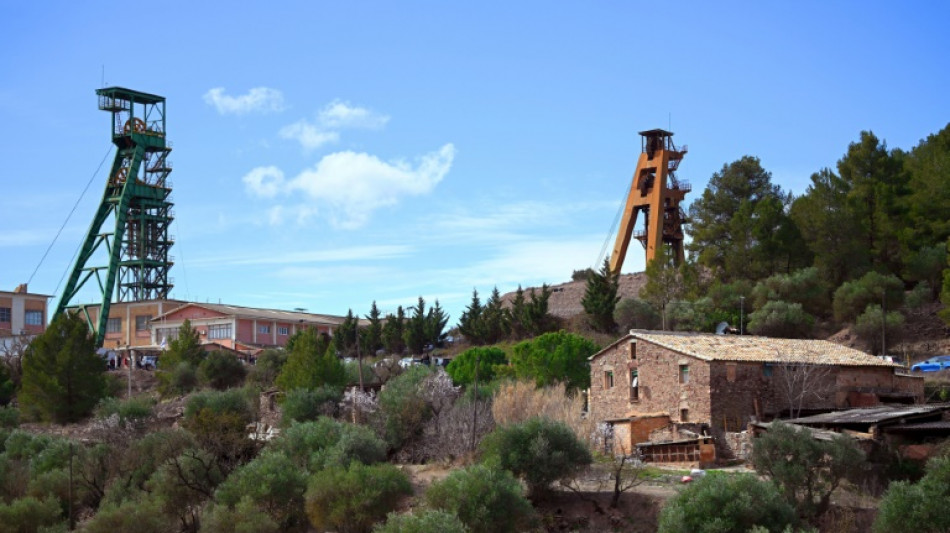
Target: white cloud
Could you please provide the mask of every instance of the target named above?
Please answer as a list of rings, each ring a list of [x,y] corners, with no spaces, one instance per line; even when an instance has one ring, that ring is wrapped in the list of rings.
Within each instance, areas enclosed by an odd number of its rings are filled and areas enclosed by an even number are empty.
[[[224,88],[218,87],[209,90],[203,97],[206,103],[215,107],[219,114],[235,114],[239,115],[251,112],[260,112],[264,113],[281,111],[285,109],[282,91],[266,87],[259,87],[251,89],[247,94],[236,96],[231,96],[224,94]]]
[[[378,208],[396,204],[402,197],[422,195],[431,192],[450,170],[455,154],[455,148],[450,142],[437,151],[422,156],[415,165],[402,161],[385,162],[370,154],[347,151],[330,154],[322,158],[315,167],[304,171],[287,183],[287,191],[302,191],[318,205],[326,207],[331,222],[334,226],[351,229],[364,225],[372,212]],[[253,191],[271,192],[268,186],[271,182],[258,184],[249,174],[244,180]]]
[[[293,124],[287,125],[280,130],[279,134],[282,138],[296,140],[306,151],[310,151],[329,143],[333,143],[339,141],[339,133],[332,131],[326,131],[322,130],[305,120],[301,120]]]
[[[377,129],[384,127],[389,120],[389,116],[377,114],[365,108],[350,106],[348,102],[344,102],[340,100],[335,100],[328,104],[320,111],[318,116],[320,124],[325,128],[354,128]]]
[[[278,168],[273,166],[255,168],[242,178],[247,190],[256,196],[268,198],[276,196],[282,189],[284,182],[284,173]]]

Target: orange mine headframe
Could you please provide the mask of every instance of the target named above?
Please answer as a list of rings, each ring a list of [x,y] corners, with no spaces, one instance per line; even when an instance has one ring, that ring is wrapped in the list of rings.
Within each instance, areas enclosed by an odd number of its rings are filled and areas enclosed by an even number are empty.
[[[689,184],[676,178],[675,173],[681,160],[687,151],[686,145],[677,150],[671,139],[674,133],[659,129],[640,132],[642,149],[627,200],[610,260],[611,271],[616,274],[620,273],[631,238],[635,236],[645,247],[647,264],[656,257],[661,246],[668,245],[675,264],[680,264],[684,259],[682,223],[685,215],[679,205],[691,188]],[[641,211],[645,214],[643,229],[634,233],[638,215]]]

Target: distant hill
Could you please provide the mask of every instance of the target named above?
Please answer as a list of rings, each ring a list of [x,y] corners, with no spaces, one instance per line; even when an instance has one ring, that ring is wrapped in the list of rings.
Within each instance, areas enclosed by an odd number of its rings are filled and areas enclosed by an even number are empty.
[[[564,319],[568,319],[584,312],[582,304],[586,286],[586,281],[573,281],[550,286],[552,292],[549,302],[549,312],[553,315]],[[637,297],[640,291],[646,282],[645,272],[622,274],[619,279],[619,294],[622,299]],[[515,291],[502,295],[503,304],[510,305],[515,295]],[[526,299],[530,292],[530,288],[524,288]],[[540,286],[534,289],[540,292]]]

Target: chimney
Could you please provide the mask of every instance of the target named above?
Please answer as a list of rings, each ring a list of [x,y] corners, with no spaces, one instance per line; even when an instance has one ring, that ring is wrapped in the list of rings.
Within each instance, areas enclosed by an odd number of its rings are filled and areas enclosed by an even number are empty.
[[[14,291],[14,293],[20,294],[24,294],[28,293],[28,287],[27,283],[23,283],[19,285],[18,285]]]

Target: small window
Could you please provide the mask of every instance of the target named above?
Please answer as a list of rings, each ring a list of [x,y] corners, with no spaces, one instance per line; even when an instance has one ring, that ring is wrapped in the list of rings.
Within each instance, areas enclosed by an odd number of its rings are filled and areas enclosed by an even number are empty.
[[[24,322],[26,325],[41,326],[43,325],[43,312],[38,310],[29,310],[25,312],[24,318]]]
[[[637,347],[637,343],[632,341],[629,345],[630,356],[630,360],[636,360],[637,358],[637,352],[636,354]]]
[[[639,399],[638,369],[630,369],[630,401],[638,401]]]
[[[679,365],[679,384],[687,384],[689,381],[689,365]]]
[[[287,327],[278,327],[277,330],[277,334],[281,336],[287,336],[289,333],[289,328]]]
[[[0,307],[0,322],[10,323],[12,314],[11,313],[11,308],[7,307]]]
[[[614,376],[613,371],[604,371],[604,388],[606,389],[613,388],[614,384]]]
[[[107,322],[107,333],[117,333],[121,332],[121,318],[109,318]]]
[[[772,377],[773,373],[773,367],[771,363],[767,363],[763,364],[763,376],[766,377]]]
[[[272,331],[269,325],[262,325],[258,327],[258,332],[262,334],[268,334]]]
[[[149,325],[152,318],[152,315],[141,315],[135,317],[135,327],[136,331],[145,331],[149,329]]]
[[[688,422],[689,420],[689,414],[688,409],[684,408],[680,410],[680,421],[683,422]]]
[[[727,379],[728,382],[735,382],[736,378],[736,373],[737,363],[726,363]]]

